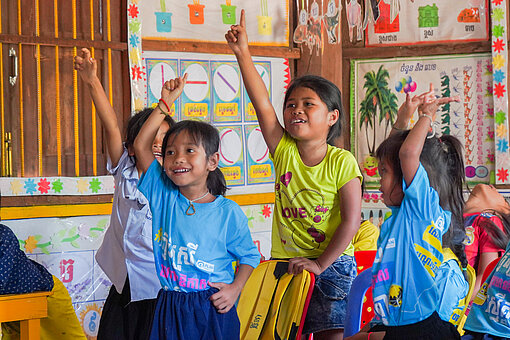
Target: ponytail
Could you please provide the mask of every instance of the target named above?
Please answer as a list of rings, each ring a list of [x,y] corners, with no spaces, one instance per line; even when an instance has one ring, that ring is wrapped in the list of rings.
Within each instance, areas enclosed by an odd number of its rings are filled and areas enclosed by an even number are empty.
[[[207,187],[210,193],[214,195],[224,195],[226,192],[227,188],[225,179],[223,174],[219,168],[218,167],[213,171],[209,172],[207,179]]]

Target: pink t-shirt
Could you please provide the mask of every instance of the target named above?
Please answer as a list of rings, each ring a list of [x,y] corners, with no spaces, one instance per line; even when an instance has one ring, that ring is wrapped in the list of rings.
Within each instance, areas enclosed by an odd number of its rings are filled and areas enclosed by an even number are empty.
[[[489,219],[504,232],[503,225],[499,217],[488,212],[484,212],[482,213],[478,213],[464,214],[465,227],[467,236],[465,251],[469,264],[476,270],[478,265],[479,255],[484,252],[497,252],[502,254],[505,250],[496,246],[493,242],[491,237],[484,227],[480,226],[480,222],[484,220],[484,218]]]

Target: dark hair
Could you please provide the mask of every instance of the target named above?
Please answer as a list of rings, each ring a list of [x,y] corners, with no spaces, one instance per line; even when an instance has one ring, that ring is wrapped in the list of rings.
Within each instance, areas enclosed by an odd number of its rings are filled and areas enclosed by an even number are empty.
[[[456,137],[449,135],[439,137],[426,138],[420,157],[420,161],[427,173],[431,186],[438,192],[440,205],[443,209],[452,212],[451,224],[443,237],[443,247],[448,247],[453,251],[461,263],[463,268],[467,267],[468,262],[464,250],[464,242],[466,235],[462,213],[465,203],[463,192],[465,185],[465,175],[464,162],[462,156],[462,144]],[[396,181],[395,186],[401,185],[403,177],[399,156],[400,148],[410,131],[396,132],[380,144],[376,152],[376,157],[380,160],[385,160],[393,169]]]
[[[136,138],[141,128],[146,121],[149,117],[153,110],[154,109],[149,107],[135,113],[129,120],[127,126],[125,145],[126,148],[133,145]],[[169,127],[171,127],[176,123],[169,115],[165,115],[164,121],[168,123]]]
[[[327,138],[327,143],[334,146],[334,143],[337,138],[341,136],[342,128],[342,122],[344,118],[344,112],[342,107],[341,92],[335,84],[328,80],[322,77],[314,75],[304,75],[306,76],[299,77],[293,80],[290,84],[286,92],[284,100],[284,109],[290,95],[295,89],[303,87],[313,90],[326,105],[329,113],[335,109],[339,111],[339,116],[337,121],[334,125],[330,127]]]
[[[191,138],[192,138],[197,145],[201,144],[204,148],[207,159],[219,150],[220,139],[218,131],[216,128],[209,124],[201,121],[189,120],[183,120],[171,126],[164,138],[162,145],[162,152],[164,160],[166,147],[170,136],[174,135],[176,136],[185,130]],[[225,178],[218,166],[214,171],[209,172],[207,179],[207,187],[211,194],[216,195],[224,195],[227,189]]]

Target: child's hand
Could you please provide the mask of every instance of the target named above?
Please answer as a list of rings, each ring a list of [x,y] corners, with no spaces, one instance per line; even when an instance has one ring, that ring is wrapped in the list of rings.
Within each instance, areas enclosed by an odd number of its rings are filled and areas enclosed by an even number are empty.
[[[165,82],[162,88],[161,94],[161,98],[171,107],[172,103],[180,96],[186,83],[187,77],[187,73],[182,77],[178,77],[174,79]]]
[[[227,41],[229,46],[236,55],[248,49],[248,39],[246,31],[245,20],[245,13],[244,8],[241,12],[240,21],[239,25],[232,25],[230,30],[224,35]]]
[[[302,257],[297,257],[289,259],[288,273],[295,275],[300,273],[304,270],[306,270],[317,275],[321,274],[323,271],[319,264],[316,260],[312,260]]]
[[[439,106],[455,101],[457,102],[461,100],[460,99],[457,95],[456,97],[448,97],[436,98],[432,100],[428,101],[426,101],[423,103],[419,105],[418,110],[419,114],[422,115],[426,115],[431,117],[434,122],[436,118],[437,109],[438,111]]]
[[[74,58],[74,69],[77,70],[80,75],[81,79],[85,82],[89,84],[93,82],[97,77],[97,63],[95,59],[91,57],[90,51],[86,48],[82,48],[81,53]]]
[[[406,129],[414,113],[420,105],[424,103],[429,102],[435,99],[434,90],[433,84],[431,82],[429,91],[416,96],[412,97],[407,93],[405,102],[401,105],[398,111],[397,115],[397,119],[394,125],[399,129]]]
[[[210,300],[213,304],[219,313],[226,313],[232,308],[235,303],[241,292],[241,289],[237,288],[237,286],[233,284],[228,284],[219,282],[217,283],[209,282],[209,287],[220,289],[216,294],[211,295]]]

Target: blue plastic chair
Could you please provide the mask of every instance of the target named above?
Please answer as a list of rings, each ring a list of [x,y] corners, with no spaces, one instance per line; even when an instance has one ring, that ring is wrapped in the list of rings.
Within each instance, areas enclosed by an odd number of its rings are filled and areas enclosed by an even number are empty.
[[[354,280],[347,299],[347,309],[344,332],[344,337],[351,336],[359,332],[362,314],[363,303],[363,299],[368,289],[370,288],[372,279],[372,273],[371,266],[360,273],[358,275]]]

